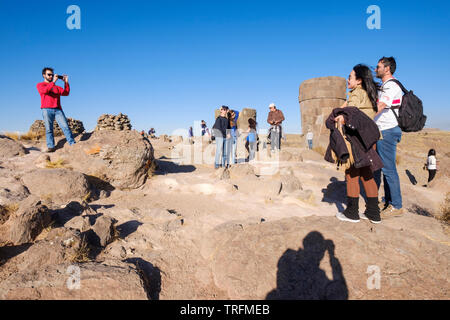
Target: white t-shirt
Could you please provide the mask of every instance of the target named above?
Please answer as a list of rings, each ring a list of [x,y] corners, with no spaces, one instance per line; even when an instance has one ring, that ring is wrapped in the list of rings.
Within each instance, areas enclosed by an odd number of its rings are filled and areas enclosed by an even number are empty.
[[[428,170],[435,170],[437,169],[436,164],[436,160],[435,156],[432,155],[428,157],[427,166],[428,164]]]
[[[312,140],[313,138],[313,133],[312,132],[308,132],[306,136],[307,141],[308,140]]]
[[[387,80],[382,86],[378,93],[378,102],[382,102],[386,104],[385,109],[377,116],[374,119],[380,131],[390,129],[398,126],[398,123],[393,111],[398,115],[398,109],[391,110],[391,106],[397,106],[401,105],[402,100],[403,92],[399,85],[392,81]]]

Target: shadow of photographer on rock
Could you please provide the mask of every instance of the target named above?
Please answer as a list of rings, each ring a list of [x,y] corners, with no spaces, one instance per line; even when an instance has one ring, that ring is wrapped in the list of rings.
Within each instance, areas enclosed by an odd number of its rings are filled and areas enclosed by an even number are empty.
[[[335,247],[332,240],[326,240],[320,232],[314,231],[308,234],[303,240],[303,248],[296,251],[291,249],[286,250],[278,262],[277,281],[277,288],[267,294],[266,299],[271,300],[344,300],[348,299],[348,290],[340,262],[336,257],[334,251]],[[329,280],[324,270],[320,269],[320,262],[324,258],[325,252],[328,252],[329,260],[332,270],[333,279]]]

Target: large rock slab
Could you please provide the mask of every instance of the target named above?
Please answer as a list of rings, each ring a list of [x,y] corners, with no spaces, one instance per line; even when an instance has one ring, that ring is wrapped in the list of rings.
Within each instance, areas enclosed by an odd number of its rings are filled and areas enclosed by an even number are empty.
[[[48,265],[44,267],[35,268],[14,274],[0,284],[0,299],[9,300],[122,300],[147,300],[148,298],[144,281],[140,276],[140,272],[133,265],[120,262],[115,262],[111,265],[103,263],[91,262],[82,264],[71,264],[67,263],[58,265]]]
[[[60,204],[67,203],[69,200],[76,199],[80,200],[89,194],[90,190],[90,187],[85,175],[79,172],[67,169],[37,169],[24,175],[21,179],[23,183],[32,194],[38,196],[42,199],[51,200],[51,202]]]
[[[450,248],[439,222],[431,218],[410,214],[396,220],[386,220],[380,225],[375,226],[369,223],[348,224],[339,222],[335,217],[325,217],[287,218],[280,220],[215,231],[205,237],[201,251],[202,256],[212,261],[212,272],[215,285],[226,292],[228,299],[440,299],[446,299],[448,295],[450,274],[447,266],[450,260]],[[379,271],[380,279],[379,288],[375,290],[373,277],[375,270]],[[425,231],[421,228],[411,229],[407,225],[426,226]],[[425,236],[432,231],[433,237]],[[414,282],[414,290],[410,289]]]
[[[102,130],[83,136],[79,142],[69,148],[65,148],[57,152],[56,156],[65,160],[72,168],[85,174],[106,181],[115,188],[124,189],[138,188],[144,184],[149,174],[151,174],[151,167],[154,160],[154,150],[149,140],[143,137],[137,131],[126,131]]]
[[[20,156],[30,153],[25,149],[22,144],[6,136],[2,135],[0,135],[0,158],[10,158],[16,156]]]

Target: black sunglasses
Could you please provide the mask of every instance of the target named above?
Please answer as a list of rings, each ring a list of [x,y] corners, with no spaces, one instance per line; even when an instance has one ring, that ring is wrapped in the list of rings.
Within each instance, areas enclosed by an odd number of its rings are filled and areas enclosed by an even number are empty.
[[[54,76],[54,74],[45,74],[48,76]]]

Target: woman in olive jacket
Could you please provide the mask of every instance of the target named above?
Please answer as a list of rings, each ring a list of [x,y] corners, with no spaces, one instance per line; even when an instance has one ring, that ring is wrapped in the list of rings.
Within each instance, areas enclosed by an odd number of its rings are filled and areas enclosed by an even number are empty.
[[[360,64],[354,67],[348,79],[349,97],[342,107],[334,109],[326,123],[327,127],[331,130],[330,145],[325,158],[328,161],[334,162],[331,156],[331,150],[339,150],[341,154],[343,147],[347,148],[344,139],[337,138],[336,122],[341,127],[351,148],[348,152],[352,154],[352,164],[345,172],[347,188],[347,207],[343,213],[339,213],[335,216],[342,221],[359,222],[360,218],[369,220],[373,223],[381,223],[380,210],[378,204],[378,189],[374,179],[373,172],[383,167],[382,162],[376,151],[374,146],[380,137],[380,133],[373,119],[377,109],[377,94],[378,84],[374,81],[372,73],[367,66]],[[365,213],[359,214],[359,180],[361,179],[367,198]]]

